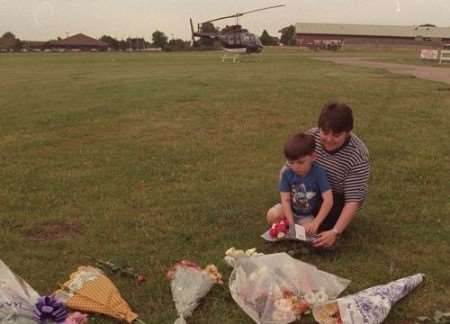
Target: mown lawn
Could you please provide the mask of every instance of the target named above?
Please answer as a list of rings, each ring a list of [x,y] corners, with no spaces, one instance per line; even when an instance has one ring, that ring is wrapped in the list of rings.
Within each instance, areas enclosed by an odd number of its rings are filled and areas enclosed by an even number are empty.
[[[0,54],[0,215],[1,259],[43,295],[52,292],[80,265],[92,263],[89,258],[110,259],[118,264],[129,265],[145,273],[150,280],[139,288],[129,278],[110,276],[130,305],[148,323],[172,323],[176,316],[165,272],[175,262],[187,258],[202,264],[216,263],[227,279],[231,270],[221,261],[225,250],[231,246],[269,251],[284,250],[284,246],[269,246],[258,237],[266,228],[264,212],[279,199],[276,187],[278,172],[283,160],[281,147],[289,134],[314,126],[321,106],[329,100],[341,100],[353,107],[356,120],[355,133],[364,140],[370,151],[372,167],[369,198],[334,253],[301,255],[301,259],[352,281],[347,293],[419,272],[426,273],[426,282],[394,308],[387,323],[397,323],[449,308],[450,266],[449,142],[450,90],[446,85],[377,70],[337,65],[312,59],[312,54],[306,51],[269,51],[239,64],[220,63],[221,53],[113,54]],[[226,286],[214,288],[194,315],[192,323],[252,323],[233,301]],[[96,318],[96,322],[108,323],[108,319]]]

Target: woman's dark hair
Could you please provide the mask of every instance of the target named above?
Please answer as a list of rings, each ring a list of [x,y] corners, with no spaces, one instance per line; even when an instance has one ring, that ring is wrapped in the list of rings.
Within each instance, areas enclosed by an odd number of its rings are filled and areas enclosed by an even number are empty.
[[[284,154],[287,159],[292,161],[298,159],[307,155],[311,155],[315,150],[315,141],[313,136],[302,133],[298,133],[290,137],[286,143],[284,147]]]
[[[319,128],[326,132],[330,131],[334,133],[349,132],[353,129],[353,116],[351,108],[345,104],[336,102],[326,104],[322,109],[319,117],[318,124]]]

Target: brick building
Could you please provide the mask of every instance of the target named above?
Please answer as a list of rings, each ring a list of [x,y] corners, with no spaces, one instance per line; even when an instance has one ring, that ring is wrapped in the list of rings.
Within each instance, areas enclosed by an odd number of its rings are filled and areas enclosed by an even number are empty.
[[[420,46],[441,47],[446,44],[450,44],[450,27],[434,27],[429,25],[419,26],[368,25],[348,24],[311,23],[296,23],[296,44],[299,46],[312,46],[317,43],[334,41],[340,43],[345,46]]]
[[[51,41],[47,42],[44,46],[45,48],[61,50],[90,51],[102,51],[107,50],[108,44],[104,42],[80,33],[66,38],[61,40]]]

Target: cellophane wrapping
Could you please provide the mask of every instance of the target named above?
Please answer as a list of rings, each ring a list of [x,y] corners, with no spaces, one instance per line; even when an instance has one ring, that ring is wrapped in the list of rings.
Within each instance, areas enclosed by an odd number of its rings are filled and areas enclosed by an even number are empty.
[[[236,303],[258,324],[283,324],[295,321],[298,317],[286,298],[288,296],[300,299],[307,294],[322,291],[330,298],[336,298],[348,285],[350,281],[320,270],[310,264],[295,259],[285,253],[278,253],[259,256],[237,258],[235,267],[230,277],[229,286],[231,294]]]
[[[39,296],[23,279],[16,275],[0,260],[0,323],[33,324],[37,323],[33,319],[33,308]]]
[[[185,319],[191,316],[193,311],[198,305],[200,301],[211,289],[215,282],[206,272],[198,268],[190,266],[179,265],[176,268],[170,283],[172,295],[179,318],[174,322],[177,324],[186,323]]]

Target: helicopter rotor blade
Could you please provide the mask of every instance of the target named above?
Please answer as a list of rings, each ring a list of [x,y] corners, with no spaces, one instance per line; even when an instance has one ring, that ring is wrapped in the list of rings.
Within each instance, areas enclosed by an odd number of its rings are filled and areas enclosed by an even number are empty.
[[[208,23],[220,20],[231,18],[242,16],[242,14],[238,13],[237,14],[226,16],[218,18],[217,18],[203,22],[202,24]]]
[[[263,8],[252,10],[241,13],[239,13],[240,16],[245,15],[247,14],[256,12],[270,9],[281,7],[285,7],[287,5],[282,4],[281,5],[277,5]]]
[[[281,7],[285,7],[287,5],[281,4],[279,5],[277,5],[263,8],[247,11],[242,13],[238,13],[231,15],[213,19],[203,22],[202,24],[216,21],[231,18],[235,18],[240,17],[247,14],[265,10]]]

